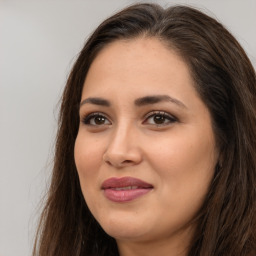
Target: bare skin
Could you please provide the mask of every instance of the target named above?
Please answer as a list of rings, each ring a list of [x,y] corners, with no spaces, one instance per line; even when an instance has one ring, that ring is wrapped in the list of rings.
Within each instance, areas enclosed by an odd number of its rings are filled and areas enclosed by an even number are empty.
[[[193,227],[187,226],[196,214],[202,204],[211,182],[218,157],[209,111],[196,92],[186,63],[173,51],[165,47],[159,40],[152,38],[139,38],[125,41],[117,41],[104,48],[92,63],[85,81],[81,99],[80,116],[81,121],[75,147],[75,160],[84,197],[91,212],[102,227],[108,234],[116,239],[119,250],[121,256],[149,256],[153,255],[170,256],[185,256],[193,231]],[[128,201],[114,201],[106,195],[102,185],[107,179],[129,177],[141,180],[152,186],[147,192],[135,198],[127,196]],[[121,193],[118,188],[110,193],[118,197]],[[128,195],[132,191],[124,191]]]

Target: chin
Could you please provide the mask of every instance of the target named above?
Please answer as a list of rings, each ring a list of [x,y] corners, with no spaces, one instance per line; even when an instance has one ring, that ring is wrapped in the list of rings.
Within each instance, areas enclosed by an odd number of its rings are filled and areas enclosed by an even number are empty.
[[[134,218],[130,218],[130,219],[126,217],[121,217],[109,218],[108,220],[100,221],[99,222],[99,223],[106,233],[117,240],[141,240],[149,231],[147,227],[148,225],[146,226],[142,224],[144,223],[137,221],[139,220],[134,220]]]

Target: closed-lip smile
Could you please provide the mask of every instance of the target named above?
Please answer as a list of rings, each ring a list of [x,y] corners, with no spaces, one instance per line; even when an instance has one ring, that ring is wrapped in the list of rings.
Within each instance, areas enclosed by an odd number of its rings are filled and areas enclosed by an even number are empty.
[[[153,185],[139,179],[132,177],[122,177],[120,178],[114,177],[108,179],[103,182],[101,187],[104,192],[104,194],[108,200],[115,202],[128,202],[133,200],[146,194],[152,190],[153,189]]]

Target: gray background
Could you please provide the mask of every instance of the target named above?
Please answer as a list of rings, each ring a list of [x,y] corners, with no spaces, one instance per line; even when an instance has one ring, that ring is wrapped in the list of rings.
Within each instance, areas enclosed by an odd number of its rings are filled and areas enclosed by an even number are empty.
[[[26,256],[31,254],[36,223],[40,212],[40,202],[46,190],[52,164],[54,140],[58,110],[58,102],[68,74],[77,54],[82,46],[84,41],[96,26],[105,18],[126,5],[137,1],[114,0],[72,1],[37,0],[31,1],[15,0],[0,0],[0,256]],[[217,0],[171,1],[153,1],[164,4],[183,3],[198,7],[219,20],[234,34],[245,49],[252,62],[256,67],[256,0]]]

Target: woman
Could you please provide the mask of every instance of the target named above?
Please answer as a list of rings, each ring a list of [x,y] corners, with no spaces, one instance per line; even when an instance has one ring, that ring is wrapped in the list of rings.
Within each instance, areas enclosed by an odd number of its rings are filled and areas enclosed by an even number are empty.
[[[153,4],[137,4],[125,9],[103,22],[90,37],[81,52],[70,75],[62,98],[53,175],[47,202],[42,216],[34,255],[98,255],[175,255],[228,256],[256,255],[255,227],[256,193],[256,83],[255,72],[243,49],[229,32],[215,20],[192,8],[180,6],[165,9]]]

